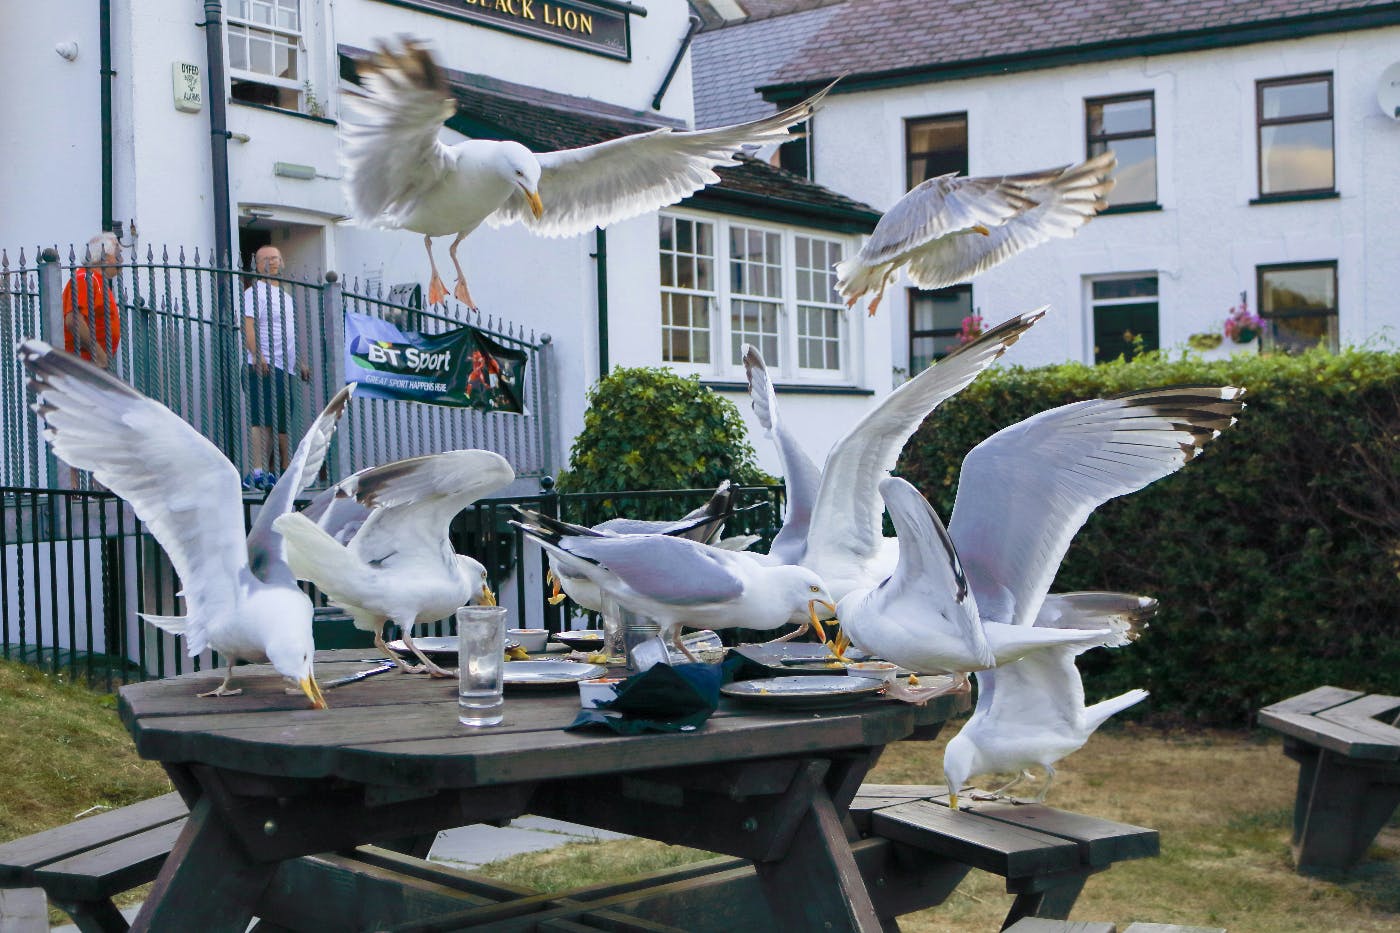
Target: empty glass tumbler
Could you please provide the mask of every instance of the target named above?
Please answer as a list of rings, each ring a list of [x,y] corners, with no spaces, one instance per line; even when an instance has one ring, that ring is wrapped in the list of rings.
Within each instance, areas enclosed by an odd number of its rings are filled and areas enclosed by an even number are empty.
[[[456,611],[459,644],[459,722],[468,726],[493,726],[503,722],[503,686],[505,633],[507,626],[507,608],[498,606],[463,606]]]

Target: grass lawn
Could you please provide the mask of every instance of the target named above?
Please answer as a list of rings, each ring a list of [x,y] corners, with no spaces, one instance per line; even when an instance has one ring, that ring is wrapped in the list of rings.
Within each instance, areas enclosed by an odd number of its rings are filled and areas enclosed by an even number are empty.
[[[1283,757],[1279,739],[1269,733],[1165,733],[1144,728],[1106,729],[1063,763],[1048,802],[1058,807],[1159,829],[1163,850],[1159,858],[1121,863],[1089,880],[1070,919],[1113,921],[1123,926],[1132,921],[1223,927],[1234,933],[1282,933],[1286,931],[1390,931],[1400,929],[1400,821],[1393,821],[1372,849],[1370,862],[1342,880],[1301,878],[1292,871],[1288,841],[1297,766]],[[711,857],[707,853],[645,841],[574,844],[551,851],[518,856],[483,867],[483,873],[550,892]],[[997,929],[1012,900],[999,877],[974,870],[944,905],[900,920],[905,933],[939,933]],[[931,743],[901,743],[889,748],[869,780],[884,783],[940,783],[943,740]]]
[[[1400,929],[1400,822],[1392,821],[1362,868],[1341,880],[1306,879],[1292,873],[1287,836],[1297,767],[1283,757],[1278,739],[1268,733],[1168,733],[1132,727],[1102,732],[1065,763],[1049,801],[1059,807],[1156,828],[1163,834],[1161,858],[1123,863],[1089,880],[1072,919],[1126,922],[1134,920],[1225,927],[1234,933],[1289,931],[1391,931]],[[29,667],[0,661],[0,804],[0,842],[66,822],[95,806],[117,807],[171,790],[161,767],[138,759],[115,711],[115,698],[71,684]],[[548,891],[651,871],[708,857],[707,853],[640,840],[576,844],[493,863],[482,873]],[[1011,900],[997,877],[973,871],[945,905],[900,921],[907,933],[996,929]],[[887,783],[938,783],[943,742],[892,745],[870,779]]]

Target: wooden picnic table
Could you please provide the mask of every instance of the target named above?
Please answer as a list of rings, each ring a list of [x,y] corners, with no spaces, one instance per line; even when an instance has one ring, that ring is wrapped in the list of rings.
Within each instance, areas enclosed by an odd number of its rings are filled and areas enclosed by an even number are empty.
[[[778,711],[723,702],[718,712],[697,732],[631,736],[563,731],[578,712],[578,690],[508,692],[503,726],[469,730],[457,723],[456,682],[392,672],[329,691],[330,710],[310,710],[266,665],[239,669],[240,697],[214,699],[195,696],[218,683],[215,671],[122,687],[119,709],[142,757],[161,761],[190,807],[189,817],[133,928],[244,931],[271,879],[286,862],[316,853],[344,852],[362,844],[430,840],[437,831],[477,822],[498,822],[532,812],[751,860],[771,914],[785,929],[875,931],[883,928],[849,841],[847,808],[884,746],[900,739],[933,737],[947,717],[969,705],[965,692],[941,696],[921,708],[882,699],[827,711]],[[317,676],[324,681],[368,667],[364,649],[317,653]]]

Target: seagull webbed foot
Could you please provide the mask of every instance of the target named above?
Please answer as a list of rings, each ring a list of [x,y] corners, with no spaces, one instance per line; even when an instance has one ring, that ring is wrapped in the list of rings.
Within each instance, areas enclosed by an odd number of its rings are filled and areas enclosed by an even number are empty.
[[[444,283],[440,276],[434,273],[429,284],[428,299],[429,305],[437,305],[445,302],[448,292]]]
[[[228,697],[241,695],[243,692],[242,688],[229,688],[225,684],[213,690],[197,694],[198,697]],[[301,691],[295,691],[299,694]]]
[[[468,289],[464,279],[459,278],[456,283],[453,293],[454,297],[472,311],[478,310],[476,305]]]

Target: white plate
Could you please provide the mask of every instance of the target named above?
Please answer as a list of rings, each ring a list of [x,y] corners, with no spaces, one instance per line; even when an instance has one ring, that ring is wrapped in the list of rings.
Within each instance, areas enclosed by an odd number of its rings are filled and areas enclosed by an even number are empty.
[[[504,666],[504,682],[506,686],[527,687],[540,687],[569,685],[607,675],[607,668],[601,665],[567,661],[544,660],[538,661],[508,661]]]
[[[414,644],[433,660],[446,659],[455,662],[459,649],[459,644],[457,636],[427,636],[414,638]],[[413,653],[402,639],[386,643],[386,647],[397,654],[407,657],[412,657]],[[505,645],[507,649],[520,646],[516,640],[508,638]]]
[[[841,675],[798,675],[738,681],[722,686],[720,691],[727,696],[753,703],[781,707],[809,709],[847,705],[869,696],[875,696],[883,691],[884,684],[871,679]]]

